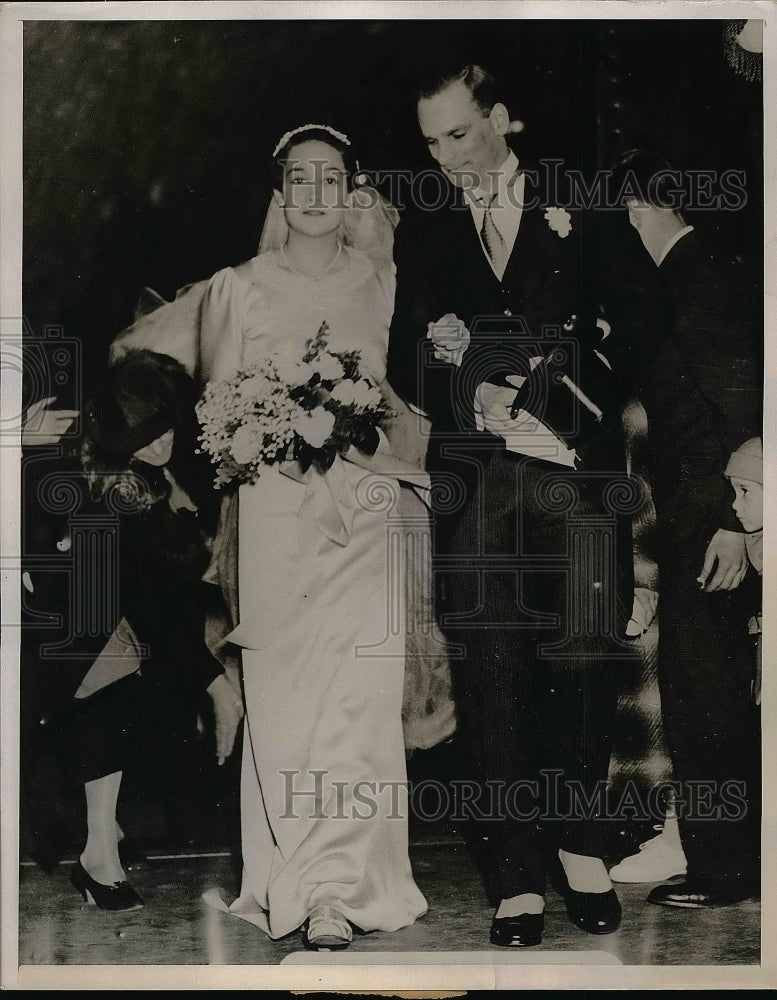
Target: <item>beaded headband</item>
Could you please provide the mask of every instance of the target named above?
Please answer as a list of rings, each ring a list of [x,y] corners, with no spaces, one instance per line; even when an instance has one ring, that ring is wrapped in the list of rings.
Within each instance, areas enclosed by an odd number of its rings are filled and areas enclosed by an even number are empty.
[[[351,145],[350,141],[347,136],[328,125],[322,124],[306,124],[286,132],[280,139],[272,153],[274,158],[281,151],[295,135],[312,130],[321,130],[327,132],[342,143],[347,146]]]

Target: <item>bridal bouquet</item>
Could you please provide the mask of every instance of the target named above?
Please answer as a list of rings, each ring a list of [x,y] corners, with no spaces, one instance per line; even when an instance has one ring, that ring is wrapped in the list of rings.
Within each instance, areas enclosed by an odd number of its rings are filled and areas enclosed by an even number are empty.
[[[328,328],[324,322],[315,338],[307,342],[307,350],[301,359],[277,353],[225,380],[208,383],[196,410],[202,429],[199,440],[217,468],[215,487],[234,482],[256,482],[264,465],[296,460],[304,471],[312,465],[321,472],[329,468],[337,456],[346,453],[351,446],[373,455],[378,445],[377,428],[385,424],[392,412],[374,382],[360,371],[360,351],[335,352],[327,350]]]

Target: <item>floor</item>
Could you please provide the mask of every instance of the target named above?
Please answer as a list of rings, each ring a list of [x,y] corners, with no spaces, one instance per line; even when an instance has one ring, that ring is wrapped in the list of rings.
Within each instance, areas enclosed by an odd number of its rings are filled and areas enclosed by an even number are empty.
[[[120,818],[127,834],[138,842],[147,857],[129,869],[130,880],[146,902],[143,910],[114,914],[86,905],[70,884],[70,875],[82,834],[81,798],[59,801],[60,853],[48,864],[35,864],[24,822],[20,845],[18,947],[19,983],[25,988],[86,988],[221,987],[278,985],[278,975],[307,972],[306,986],[330,983],[323,974],[346,976],[336,980],[337,989],[363,988],[363,980],[345,974],[362,966],[391,968],[395,979],[375,978],[370,984],[419,988],[493,988],[496,978],[511,987],[546,986],[573,967],[575,988],[602,985],[601,976],[618,988],[643,987],[647,977],[666,976],[670,985],[683,984],[692,970],[713,986],[767,974],[760,965],[761,905],[756,899],[715,911],[674,910],[645,903],[648,885],[622,885],[617,888],[625,912],[621,929],[609,936],[586,935],[568,921],[562,896],[551,887],[548,891],[544,942],[537,948],[515,950],[491,946],[487,937],[493,912],[477,865],[461,830],[446,820],[424,823],[411,816],[411,859],[417,882],[430,905],[426,916],[399,932],[356,936],[349,950],[330,954],[305,952],[299,932],[274,942],[246,922],[207,906],[200,896],[219,886],[230,900],[239,886],[238,753],[223,768],[199,769],[188,799],[171,808],[168,794],[150,795],[146,783],[126,781]],[[608,827],[608,864],[634,852],[639,842],[653,835],[649,826],[615,823]],[[434,749],[422,761],[412,758],[411,775],[446,777],[450,753]],[[518,970],[522,978],[518,984],[508,977]],[[771,963],[771,951],[765,950],[764,964]],[[44,785],[54,793],[54,777]]]
[[[207,906],[201,899],[202,892],[220,885],[229,899],[236,890],[236,870],[228,852],[183,856],[151,856],[131,868],[130,879],[147,904],[143,909],[127,913],[109,913],[85,904],[70,884],[71,862],[63,861],[49,875],[30,863],[20,866],[19,966],[48,967],[55,983],[58,974],[49,967],[86,966],[276,966],[280,963],[386,961],[400,953],[422,953],[428,963],[436,952],[443,964],[456,952],[458,962],[467,962],[467,956],[487,962],[506,961],[635,966],[758,966],[760,942],[760,902],[753,900],[720,910],[688,912],[646,904],[644,885],[623,885],[618,890],[625,913],[620,931],[608,936],[587,935],[569,923],[561,896],[551,889],[548,894],[543,945],[517,953],[489,945],[488,932],[492,911],[466,844],[455,835],[422,835],[415,836],[410,853],[416,878],[429,903],[429,912],[414,925],[391,934],[377,933],[355,937],[348,952],[330,956],[304,952],[300,933],[273,942],[248,923]],[[94,970],[91,981],[97,984],[108,970]]]

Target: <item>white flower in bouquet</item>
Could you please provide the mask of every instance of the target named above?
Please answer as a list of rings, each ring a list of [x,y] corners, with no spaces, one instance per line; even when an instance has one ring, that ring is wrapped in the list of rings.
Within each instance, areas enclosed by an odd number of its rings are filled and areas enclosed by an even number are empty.
[[[306,384],[314,374],[314,369],[312,365],[287,354],[278,354],[271,359],[280,381],[292,386],[301,386]]]
[[[345,455],[351,447],[369,448],[378,428],[391,416],[390,408],[373,382],[361,373],[360,351],[331,352],[326,348],[328,328],[324,322],[315,337],[307,342],[307,352],[301,357],[292,354],[292,345],[223,381],[208,383],[196,410],[202,426],[200,441],[216,466],[215,487],[235,482],[255,482],[266,466],[282,461],[299,460],[304,471],[312,464],[319,472],[330,468],[337,455]]]
[[[354,390],[354,402],[357,407],[362,408],[367,408],[378,404],[382,398],[379,390],[372,383],[365,379],[362,379],[355,383]]]
[[[258,460],[262,451],[262,441],[261,428],[257,420],[242,424],[235,432],[229,446],[233,458],[240,465],[247,465]]]
[[[270,395],[275,387],[272,381],[264,375],[260,374],[256,374],[248,378],[242,382],[237,390],[237,394],[242,397],[255,398],[253,399],[260,400]]]
[[[340,360],[332,354],[324,353],[312,363],[313,371],[318,373],[322,380],[335,381],[342,379],[345,373],[343,366]]]
[[[312,448],[319,449],[324,445],[329,438],[335,425],[335,415],[323,407],[319,406],[300,417],[294,427],[294,431],[306,441]]]
[[[315,373],[315,369],[312,364],[305,362],[300,362],[297,367],[297,377],[299,385],[304,385],[308,383]]]
[[[333,387],[330,398],[335,402],[342,404],[344,406],[352,405],[355,401],[356,397],[356,383],[351,379],[343,379]]]

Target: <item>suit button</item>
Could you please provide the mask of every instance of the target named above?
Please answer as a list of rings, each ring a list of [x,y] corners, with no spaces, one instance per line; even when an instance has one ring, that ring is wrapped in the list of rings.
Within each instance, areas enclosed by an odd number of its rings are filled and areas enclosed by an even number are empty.
[[[513,315],[511,310],[509,308],[504,310],[504,315],[509,317]]]

